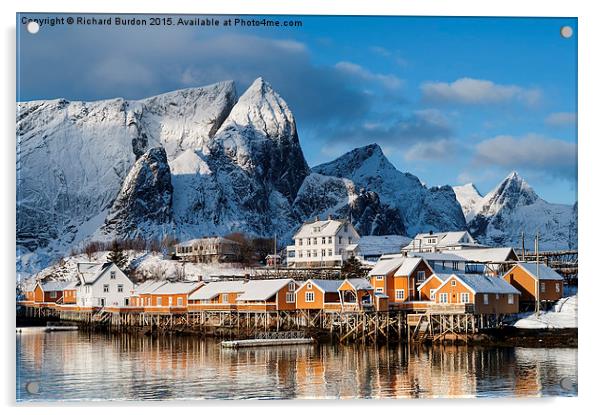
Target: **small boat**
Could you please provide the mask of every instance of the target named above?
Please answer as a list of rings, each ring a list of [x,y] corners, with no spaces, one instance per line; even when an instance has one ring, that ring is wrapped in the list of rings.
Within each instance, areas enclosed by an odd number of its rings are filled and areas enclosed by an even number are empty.
[[[46,328],[45,326],[45,331],[47,332],[60,331],[74,331],[79,329],[80,328],[76,325],[64,325],[49,323],[48,322]]]

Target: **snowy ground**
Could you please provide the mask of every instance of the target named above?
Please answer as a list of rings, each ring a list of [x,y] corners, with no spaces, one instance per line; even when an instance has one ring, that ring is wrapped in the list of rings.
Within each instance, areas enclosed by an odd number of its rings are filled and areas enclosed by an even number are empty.
[[[169,259],[160,254],[135,251],[126,251],[129,267],[135,270],[146,278],[161,279],[174,278],[182,276],[189,280],[212,280],[221,277],[229,277],[234,276],[241,277],[254,274],[254,269],[237,264],[215,264],[185,263]],[[44,269],[30,278],[22,280],[21,283],[41,279],[68,281],[76,278],[77,262],[105,262],[109,252],[97,252],[90,257],[84,254],[64,258],[58,263]]]
[[[513,324],[516,328],[530,329],[553,328],[577,328],[577,294],[560,299],[552,310],[541,312],[539,316],[534,313],[524,313],[520,315],[520,319]]]

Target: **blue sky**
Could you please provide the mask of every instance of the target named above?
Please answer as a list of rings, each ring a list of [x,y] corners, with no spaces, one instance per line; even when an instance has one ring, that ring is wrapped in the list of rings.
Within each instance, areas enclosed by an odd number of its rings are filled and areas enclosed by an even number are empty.
[[[310,166],[329,161],[356,147],[377,142],[398,169],[413,173],[429,186],[473,182],[484,195],[513,170],[517,170],[545,200],[570,204],[576,202],[577,136],[577,20],[572,18],[471,18],[278,16],[278,20],[302,20],[302,28],[277,28],[137,27],[43,26],[37,35],[29,35],[21,24],[18,28],[18,101],[64,97],[73,100],[92,100],[115,97],[136,99],[175,89],[199,86],[228,79],[236,80],[239,95],[258,76],[264,77],[288,102],[295,115],[301,143]],[[566,24],[575,30],[571,39],[560,37],[560,28]],[[43,19],[52,15],[26,15]]]

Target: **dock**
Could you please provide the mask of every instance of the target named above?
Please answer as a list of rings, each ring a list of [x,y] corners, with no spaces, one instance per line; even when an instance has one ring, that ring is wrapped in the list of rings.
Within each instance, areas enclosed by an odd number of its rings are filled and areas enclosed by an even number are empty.
[[[221,342],[221,346],[225,348],[233,348],[256,347],[278,346],[299,345],[312,344],[316,341],[312,338],[285,338],[281,339],[248,339],[244,340],[224,341]]]

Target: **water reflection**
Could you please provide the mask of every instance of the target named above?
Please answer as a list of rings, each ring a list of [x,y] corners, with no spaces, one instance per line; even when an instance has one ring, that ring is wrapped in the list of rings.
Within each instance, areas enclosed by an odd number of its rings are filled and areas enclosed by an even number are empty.
[[[33,333],[17,335],[17,400],[95,400],[116,399],[143,400],[223,398],[231,399],[300,398],[394,398],[508,396],[540,396],[575,395],[577,391],[562,389],[560,380],[567,378],[576,384],[577,370],[577,349],[486,348],[451,346],[442,347],[298,346],[234,350],[220,349],[218,342],[190,337],[163,336],[155,338],[133,335],[113,335],[93,333],[65,332],[61,333]],[[40,394],[33,395],[26,392],[25,385],[32,380],[40,383]]]

